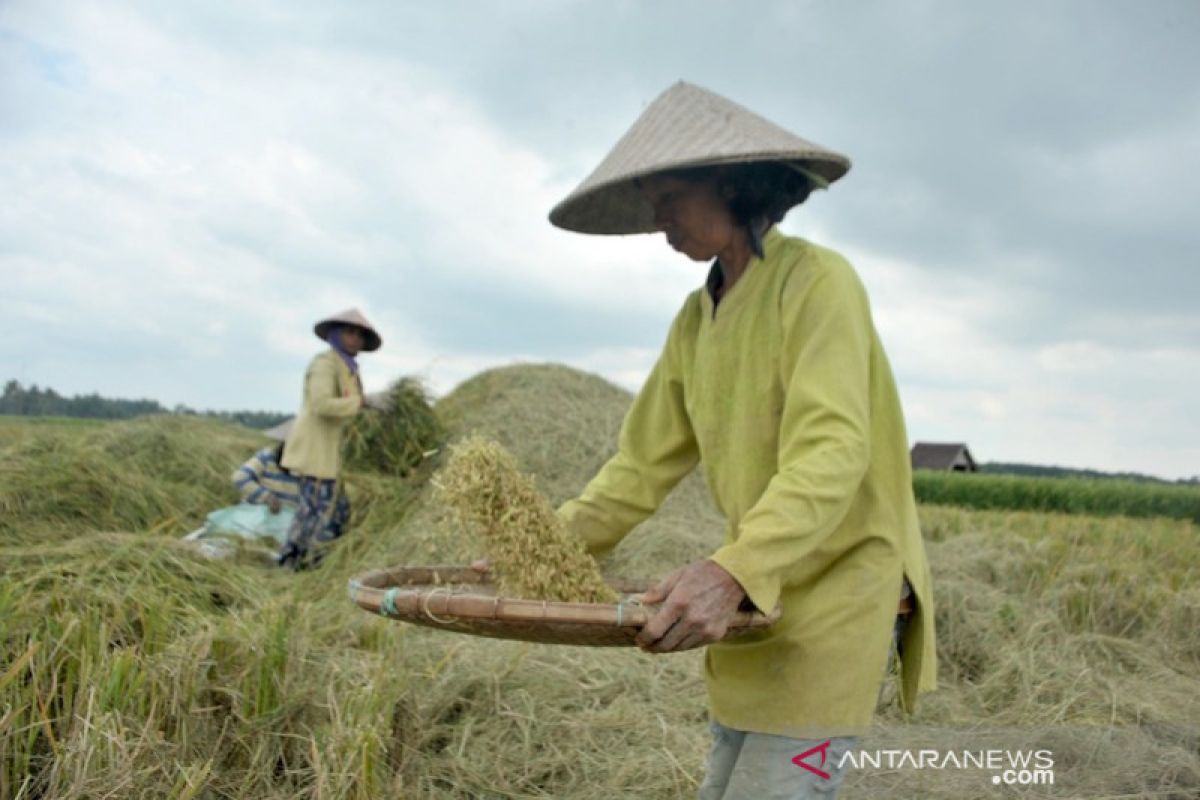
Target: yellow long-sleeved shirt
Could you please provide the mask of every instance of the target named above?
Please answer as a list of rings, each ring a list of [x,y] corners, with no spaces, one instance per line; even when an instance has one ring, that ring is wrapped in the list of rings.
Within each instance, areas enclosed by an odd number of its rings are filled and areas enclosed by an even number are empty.
[[[341,465],[340,449],[342,432],[346,425],[361,409],[362,384],[337,353],[330,349],[314,357],[306,371],[302,409],[287,439],[282,463],[292,474],[323,479],[336,479]]]
[[[671,488],[700,461],[715,502],[728,521],[724,543],[711,557],[737,579],[757,607],[768,611],[781,602],[783,617],[766,631],[708,647],[705,663],[711,710],[716,721],[736,729],[804,738],[859,734],[869,725],[882,680],[903,576],[910,581],[918,603],[903,640],[902,696],[907,706],[935,684],[933,613],[927,562],[917,521],[905,427],[891,369],[874,328],[865,291],[850,265],[839,254],[772,230],[764,237],[764,258],[753,261],[717,306],[705,288],[692,293],[675,319],[662,354],[623,422],[618,452],[559,516],[598,556],[657,508]]]

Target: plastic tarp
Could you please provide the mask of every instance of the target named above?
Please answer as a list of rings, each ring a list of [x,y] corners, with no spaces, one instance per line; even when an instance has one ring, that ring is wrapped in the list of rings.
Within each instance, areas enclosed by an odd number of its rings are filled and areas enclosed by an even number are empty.
[[[185,540],[195,542],[205,554],[211,557],[220,557],[235,550],[229,539],[239,538],[253,544],[277,547],[286,542],[287,532],[296,511],[292,508],[284,507],[277,513],[272,513],[266,505],[242,503],[208,513],[205,526],[185,536]]]

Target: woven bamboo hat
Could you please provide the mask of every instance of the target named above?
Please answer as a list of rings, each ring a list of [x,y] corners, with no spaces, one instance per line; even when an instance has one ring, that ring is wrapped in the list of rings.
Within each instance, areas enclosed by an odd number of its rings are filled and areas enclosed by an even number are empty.
[[[622,234],[654,232],[652,208],[637,189],[635,180],[662,171],[695,167],[775,161],[799,170],[819,185],[827,185],[844,176],[851,166],[848,157],[805,140],[741,106],[706,89],[680,81],[665,91],[648,107],[592,173],[571,194],[552,209],[549,219],[554,225],[577,232],[603,234]]]
[[[381,337],[364,315],[356,308],[351,308],[333,315],[318,322],[314,327],[315,334],[322,340],[327,340],[329,329],[335,325],[353,325],[363,330],[364,334],[364,351],[374,351],[380,348],[382,341]]]
[[[292,417],[279,424],[264,431],[263,434],[267,437],[276,441],[285,442],[294,426],[296,417]]]

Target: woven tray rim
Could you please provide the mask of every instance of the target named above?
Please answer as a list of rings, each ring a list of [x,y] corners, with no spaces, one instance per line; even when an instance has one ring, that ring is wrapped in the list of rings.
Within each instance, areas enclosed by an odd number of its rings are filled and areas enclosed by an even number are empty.
[[[508,623],[525,626],[568,624],[585,628],[594,626],[598,631],[615,627],[632,629],[631,635],[644,626],[658,608],[654,605],[644,605],[632,598],[606,604],[531,600],[471,592],[460,587],[493,585],[488,574],[454,564],[422,567],[399,566],[368,571],[351,579],[348,584],[348,597],[362,609],[389,619],[414,622],[436,628],[480,622],[492,625]],[[730,627],[730,636],[769,626],[780,617],[778,606],[769,616],[757,611],[739,611]],[[608,582],[624,596],[639,593],[653,586],[656,581],[648,579],[615,578]]]

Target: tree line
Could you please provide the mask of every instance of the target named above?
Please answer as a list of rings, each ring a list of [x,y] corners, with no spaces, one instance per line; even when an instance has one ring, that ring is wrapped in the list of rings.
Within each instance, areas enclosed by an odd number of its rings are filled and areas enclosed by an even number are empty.
[[[1177,484],[1200,485],[1200,475],[1179,479],[1172,481],[1149,475],[1133,472],[1109,472],[1087,469],[1066,468],[1053,466],[1045,466],[1021,463],[987,462],[979,465],[979,472],[1001,475],[1011,475],[1027,477],[1042,477],[1088,479],[1108,479],[1157,484]]]
[[[0,397],[0,415],[33,416],[53,416],[116,420],[154,414],[172,414],[209,417],[258,429],[269,428],[289,418],[290,414],[279,412],[243,410],[233,411],[196,410],[182,404],[167,408],[155,400],[143,399],[136,400],[105,398],[96,393],[66,397],[49,388],[40,388],[35,384],[25,387],[15,380],[8,380]]]

